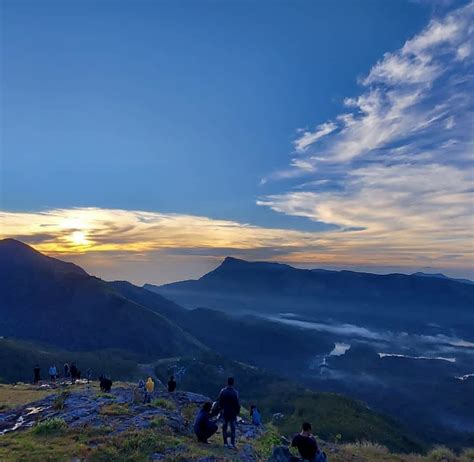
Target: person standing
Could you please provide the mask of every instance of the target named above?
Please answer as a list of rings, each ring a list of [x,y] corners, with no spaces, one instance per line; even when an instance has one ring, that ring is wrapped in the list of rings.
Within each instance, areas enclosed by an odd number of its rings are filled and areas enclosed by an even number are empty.
[[[69,378],[70,372],[69,365],[70,364],[66,363],[64,365],[64,377],[65,379]]]
[[[176,389],[177,384],[174,376],[172,375],[169,380],[168,383],[168,392],[173,393]]]
[[[49,371],[50,381],[53,383],[55,383],[57,374],[57,369],[55,365],[51,365],[53,366],[50,366]]]
[[[38,384],[39,383],[41,379],[40,376],[40,372],[41,370],[39,365],[37,364],[36,364],[33,370],[34,374],[34,384]]]
[[[70,370],[69,370],[71,378],[72,383],[75,383],[75,380],[79,378],[78,375],[78,369],[75,363],[73,362],[70,367]]]
[[[150,377],[148,377],[148,379],[145,385],[145,394],[144,403],[150,403],[151,401],[151,396],[154,390],[155,385],[153,379]]]
[[[236,448],[235,442],[236,436],[236,423],[237,417],[240,413],[240,403],[238,391],[234,387],[235,382],[233,377],[229,377],[227,381],[227,386],[221,390],[218,400],[224,422],[223,425],[223,434],[224,446],[227,447]],[[228,428],[230,425],[231,439],[231,445],[228,444]]]

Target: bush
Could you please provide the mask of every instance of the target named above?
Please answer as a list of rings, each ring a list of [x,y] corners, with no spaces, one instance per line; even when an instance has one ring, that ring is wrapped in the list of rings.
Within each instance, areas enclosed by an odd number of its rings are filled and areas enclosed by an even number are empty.
[[[382,445],[368,441],[357,441],[356,443],[346,444],[345,447],[346,449],[354,451],[360,451],[365,454],[378,455],[385,455],[389,454],[388,448]]]
[[[442,446],[439,446],[434,448],[434,449],[430,451],[427,457],[429,461],[452,462],[457,460],[456,456],[451,450],[447,448]]]
[[[172,441],[167,441],[163,439],[163,435],[159,435],[156,431],[149,430],[138,432],[133,432],[114,437],[107,445],[101,447],[91,455],[90,460],[94,462],[108,462],[112,461],[135,462],[148,461],[151,453],[156,452],[162,452],[172,444]]]
[[[166,418],[162,416],[155,416],[150,422],[150,426],[153,428],[160,428],[165,426],[166,424]]]
[[[65,432],[67,428],[66,422],[61,418],[51,418],[53,419],[48,419],[38,423],[34,428],[33,431],[35,434],[44,436],[47,435],[52,435],[61,434]]]
[[[464,450],[461,455],[461,460],[464,462],[473,462],[474,460],[474,448],[468,448]]]
[[[109,416],[118,415],[126,415],[130,414],[130,410],[127,404],[111,403],[113,404],[107,404],[102,406],[99,412],[103,415],[111,415]]]
[[[53,409],[58,410],[63,410],[65,406],[65,403],[67,399],[70,395],[70,391],[63,391],[57,396],[56,397],[53,402]]]
[[[158,398],[153,400],[150,404],[154,407],[159,407],[169,411],[173,411],[177,408],[176,407],[175,403],[169,400],[162,398]]]

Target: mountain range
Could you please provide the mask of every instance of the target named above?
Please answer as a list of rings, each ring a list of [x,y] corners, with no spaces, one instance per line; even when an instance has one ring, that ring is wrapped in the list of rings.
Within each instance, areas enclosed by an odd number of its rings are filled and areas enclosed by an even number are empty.
[[[474,286],[449,279],[416,275],[393,274],[381,275],[348,271],[308,270],[294,268],[288,265],[263,262],[249,262],[228,256],[219,267],[197,280],[191,280],[158,286],[148,284],[143,286],[187,308],[205,307],[232,313],[254,313],[272,315],[288,313],[368,326],[405,330],[409,332],[423,331],[428,322],[455,329],[469,338],[474,335],[474,318],[472,311],[474,304]]]
[[[403,440],[410,451],[417,447],[417,437],[429,442],[444,441],[459,445],[474,444],[474,431],[464,425],[472,419],[472,379],[458,380],[458,376],[469,376],[472,362],[474,286],[447,278],[394,274],[385,276],[347,271],[303,270],[276,263],[252,262],[227,257],[218,268],[199,279],[160,286],[147,285],[140,287],[125,281],[107,282],[92,276],[76,265],[46,256],[15,239],[0,240],[0,332],[2,353],[0,359],[3,380],[20,380],[37,360],[44,368],[52,361],[60,363],[70,357],[87,364],[98,372],[104,370],[119,378],[135,379],[145,363],[146,369],[155,368],[162,375],[170,372],[156,365],[182,364],[177,371],[187,370],[186,381],[202,392],[215,386],[215,371],[234,371],[244,379],[247,395],[258,397],[270,409],[278,409],[284,388],[286,406],[293,419],[285,420],[282,425],[294,425],[297,413],[313,413],[300,402],[305,388],[340,393],[362,400],[377,409],[404,421],[404,425],[387,419],[386,427],[390,434],[383,442],[399,450]],[[357,427],[350,429],[339,420],[333,430],[321,423],[329,435],[338,425],[354,437],[366,435]],[[343,416],[347,401],[336,395],[330,398],[335,412]],[[403,425],[409,428],[414,437],[408,438]],[[309,402],[321,400],[316,395],[308,397]],[[415,397],[424,389],[426,399]],[[189,373],[196,368],[208,373]],[[351,413],[358,406],[351,403]]]

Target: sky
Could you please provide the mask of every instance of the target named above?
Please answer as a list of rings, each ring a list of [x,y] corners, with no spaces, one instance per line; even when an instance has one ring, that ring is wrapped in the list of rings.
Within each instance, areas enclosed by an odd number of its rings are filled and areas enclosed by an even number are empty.
[[[136,283],[161,283],[202,276],[228,255],[253,260],[279,261],[307,268],[343,268],[376,272],[441,272],[456,277],[474,277],[474,101],[473,28],[474,2],[438,0],[224,1],[0,0],[0,238],[15,237],[50,255],[80,264],[89,272],[105,279],[126,279]]]

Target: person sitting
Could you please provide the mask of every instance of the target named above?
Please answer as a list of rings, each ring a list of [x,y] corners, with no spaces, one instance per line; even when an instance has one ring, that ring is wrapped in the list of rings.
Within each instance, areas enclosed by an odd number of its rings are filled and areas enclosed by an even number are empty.
[[[174,392],[176,389],[177,384],[175,380],[174,376],[171,376],[168,382],[168,392]]]
[[[204,403],[195,420],[194,425],[194,430],[196,435],[199,442],[206,444],[208,444],[208,439],[216,433],[218,429],[218,425],[211,418],[210,414],[212,406],[211,402]]]
[[[261,417],[260,413],[258,409],[255,405],[251,405],[250,410],[250,417],[253,425],[258,426],[262,425],[261,424]]]
[[[297,448],[302,459],[306,461],[312,462],[316,462],[316,458],[319,452],[318,445],[315,438],[311,432],[312,428],[310,423],[304,422],[302,425],[302,429],[300,433],[294,436],[291,445]]]

